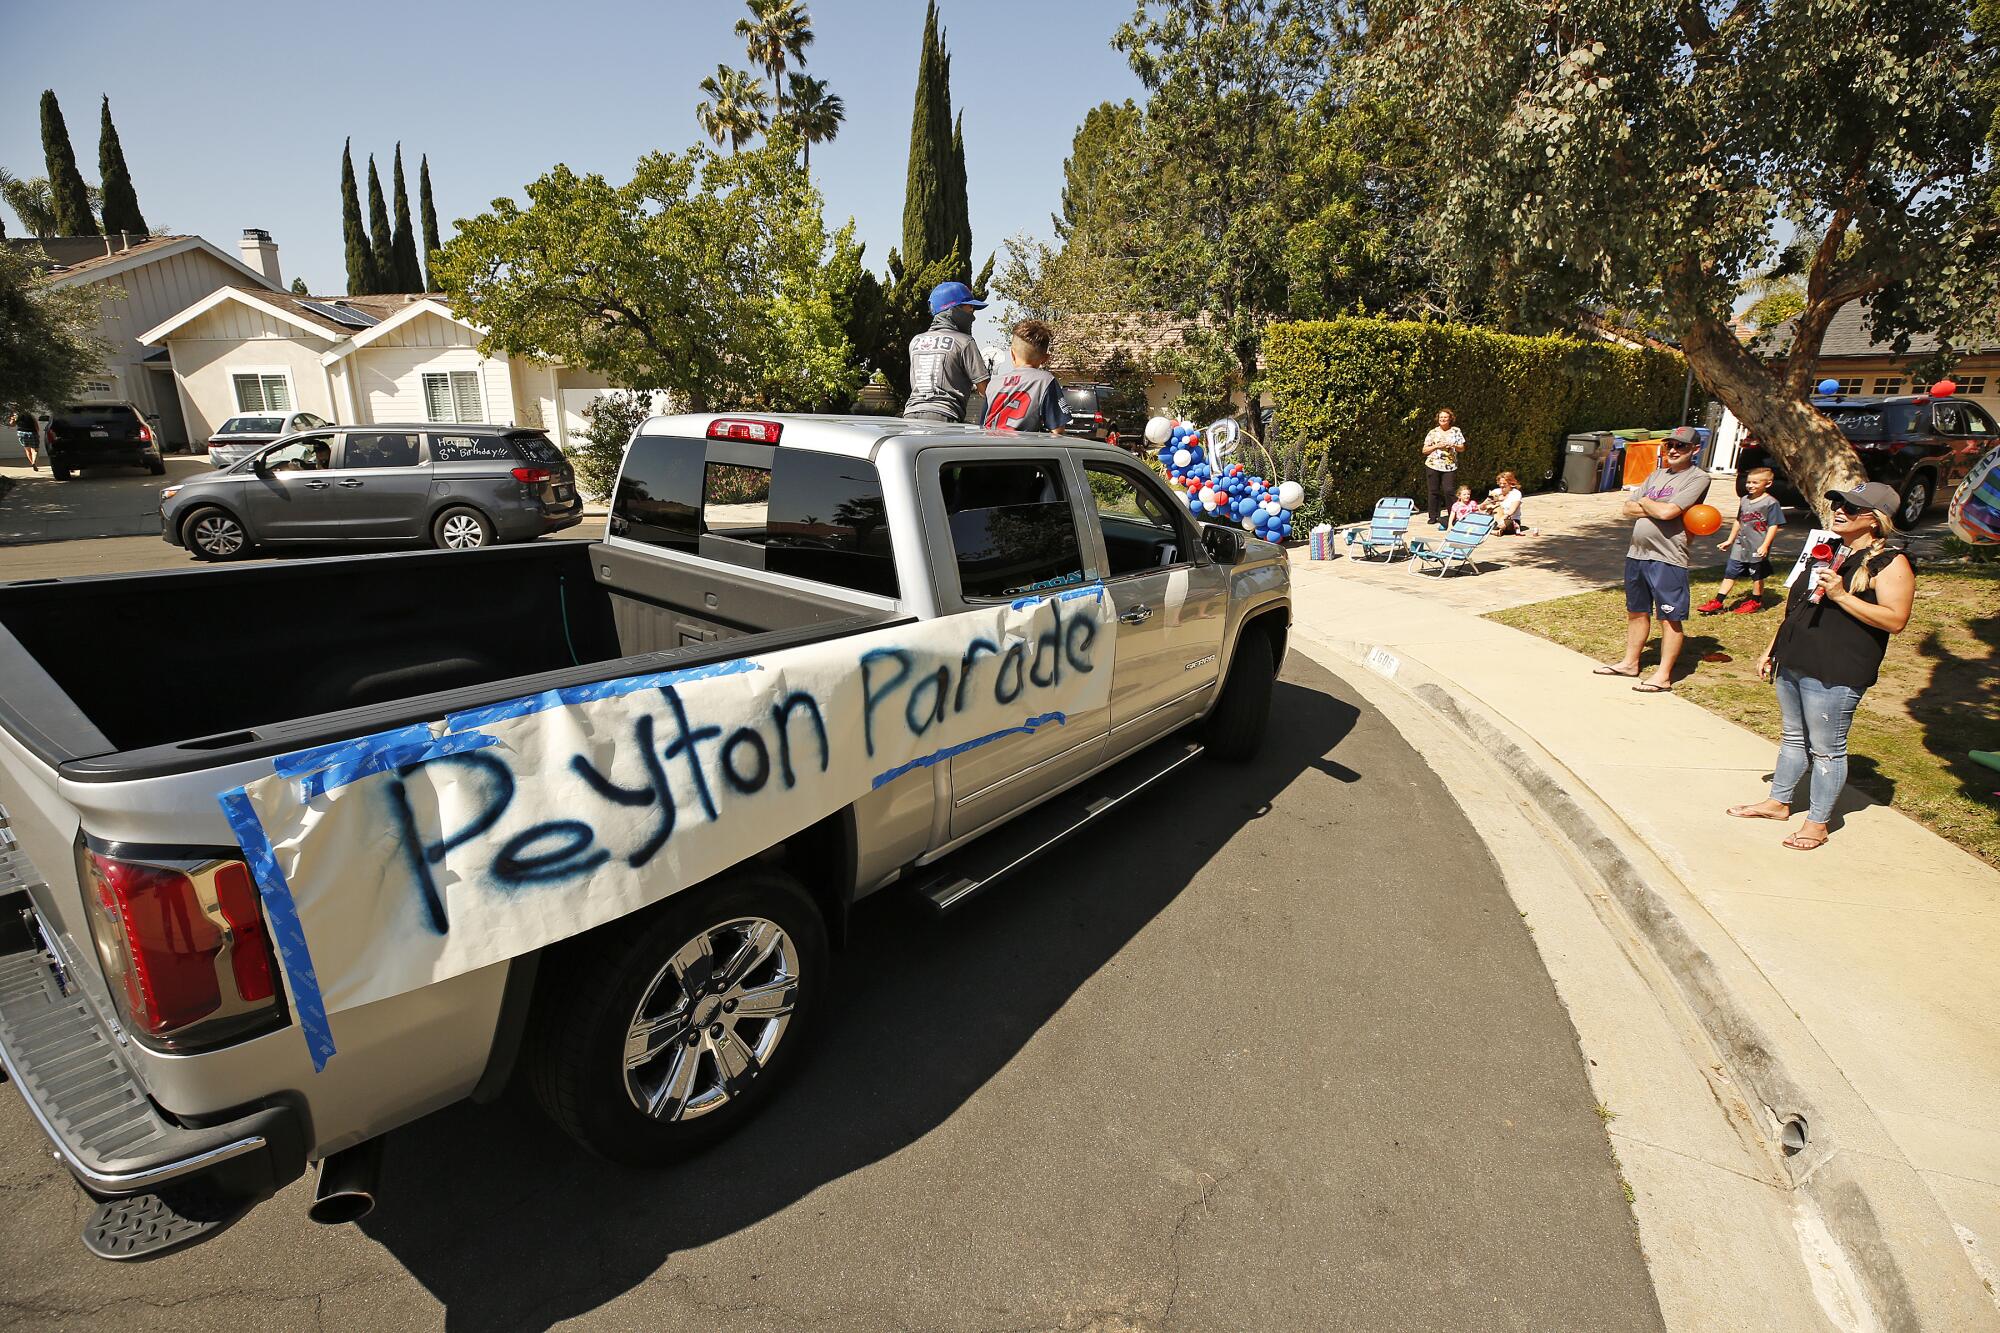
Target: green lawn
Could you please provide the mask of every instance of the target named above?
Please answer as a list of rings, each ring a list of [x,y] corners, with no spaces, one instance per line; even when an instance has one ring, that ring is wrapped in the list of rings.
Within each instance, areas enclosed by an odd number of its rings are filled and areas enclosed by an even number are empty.
[[[1988,862],[2000,867],[2000,773],[1970,762],[1967,750],[2000,751],[2000,569],[1921,569],[1912,619],[1905,631],[1892,639],[1878,684],[1865,695],[1850,735],[1850,782]],[[1756,663],[1778,628],[1780,583],[1773,579],[1768,609],[1759,615],[1693,616],[1676,693],[1775,741],[1780,722],[1772,689],[1756,679]],[[1614,588],[1496,612],[1490,618],[1606,662],[1623,652],[1623,593]],[[1719,568],[1695,572],[1695,602],[1705,602],[1720,578]],[[1645,660],[1656,661],[1657,637]]]

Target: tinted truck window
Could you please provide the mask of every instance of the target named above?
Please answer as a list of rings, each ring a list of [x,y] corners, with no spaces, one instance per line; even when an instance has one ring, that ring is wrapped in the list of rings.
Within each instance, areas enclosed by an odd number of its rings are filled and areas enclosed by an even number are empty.
[[[545,465],[557,464],[565,461],[561,450],[545,436],[540,434],[524,434],[508,437],[529,461]]]
[[[1059,468],[1053,462],[997,461],[946,464],[939,473],[953,543],[962,596],[968,599],[1009,597],[1082,583],[1083,577],[1080,541]]]
[[[805,451],[776,450],[771,469],[707,460],[705,441],[641,435],[631,445],[612,505],[612,534],[691,553],[699,549],[701,533],[728,540],[711,545],[707,554],[727,559],[728,542],[761,551],[761,566],[769,571],[893,598],[900,593],[879,474],[868,461]]]

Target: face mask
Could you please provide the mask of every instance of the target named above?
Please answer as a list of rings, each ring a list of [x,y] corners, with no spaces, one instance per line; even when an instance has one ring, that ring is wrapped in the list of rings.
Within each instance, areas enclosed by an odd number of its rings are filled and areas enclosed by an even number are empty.
[[[975,313],[972,308],[965,306],[957,306],[948,312],[948,318],[953,327],[963,333],[969,333],[974,321]]]

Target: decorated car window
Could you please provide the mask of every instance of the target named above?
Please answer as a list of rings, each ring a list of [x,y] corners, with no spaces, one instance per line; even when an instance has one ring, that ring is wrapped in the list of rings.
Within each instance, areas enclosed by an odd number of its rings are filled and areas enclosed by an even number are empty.
[[[505,462],[511,464],[516,461],[515,453],[506,438],[489,435],[433,434],[429,437],[433,463],[483,462]]]

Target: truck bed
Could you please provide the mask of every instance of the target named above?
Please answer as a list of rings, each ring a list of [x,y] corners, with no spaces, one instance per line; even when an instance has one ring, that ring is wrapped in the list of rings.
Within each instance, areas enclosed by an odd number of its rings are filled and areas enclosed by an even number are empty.
[[[868,628],[891,618],[874,606],[776,585],[760,574],[666,560],[600,543],[548,541],[513,547],[282,561],[235,567],[0,584],[0,721],[44,761],[81,780],[109,780],[170,772],[312,745],[544,689],[763,651]]]

